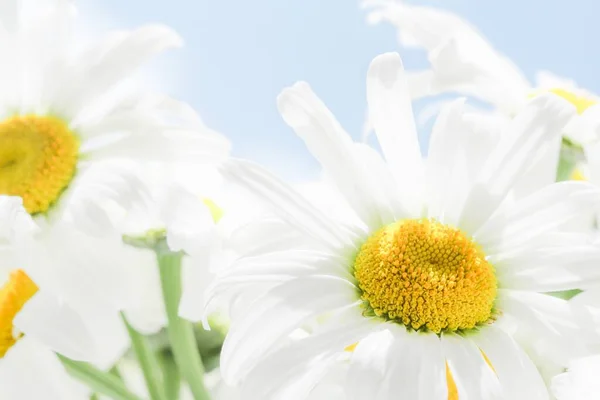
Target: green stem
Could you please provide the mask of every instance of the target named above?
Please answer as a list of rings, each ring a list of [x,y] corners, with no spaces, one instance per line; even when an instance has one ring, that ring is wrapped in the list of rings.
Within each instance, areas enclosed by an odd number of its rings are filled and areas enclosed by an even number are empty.
[[[148,391],[151,399],[154,400],[168,400],[162,384],[163,382],[162,370],[158,359],[155,353],[152,349],[148,341],[148,339],[135,330],[129,323],[124,315],[122,314],[122,318],[129,334],[135,354],[141,367]]]
[[[156,249],[163,294],[168,320],[167,330],[174,358],[176,363],[183,378],[188,384],[193,394],[195,400],[207,400],[211,399],[203,383],[204,369],[199,353],[195,338],[192,324],[178,316],[178,310],[182,291],[181,276],[181,263],[183,254],[179,252],[175,253],[169,250],[164,240]]]
[[[58,356],[66,370],[73,376],[89,386],[94,392],[102,394],[116,400],[141,400],[139,397],[129,391],[119,379],[112,374],[102,371],[87,363],[75,361],[58,354]]]
[[[163,369],[163,373],[165,386],[165,391],[168,399],[178,399],[181,385],[180,375],[176,364],[171,353],[163,352],[161,356],[161,364]]]

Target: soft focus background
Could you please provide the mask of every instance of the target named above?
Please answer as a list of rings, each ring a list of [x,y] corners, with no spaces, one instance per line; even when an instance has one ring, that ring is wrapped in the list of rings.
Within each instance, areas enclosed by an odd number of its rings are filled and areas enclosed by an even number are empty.
[[[366,23],[366,13],[355,0],[256,0],[79,0],[81,15],[95,23],[81,27],[91,33],[110,28],[132,28],[141,24],[160,21],[170,25],[183,36],[187,47],[161,58],[147,75],[151,79],[157,71],[161,76],[156,86],[195,106],[209,126],[227,135],[233,142],[235,156],[248,158],[262,163],[282,177],[298,182],[318,177],[318,168],[298,139],[284,123],[277,112],[275,100],[281,89],[299,80],[306,80],[326,103],[349,133],[359,140],[362,133],[366,110],[365,77],[368,64],[375,55],[389,51],[400,51],[407,68],[424,68],[427,64],[424,54],[420,51],[400,49],[397,44],[395,28],[388,24],[371,26]],[[411,3],[437,6],[458,13],[480,29],[495,47],[515,61],[532,81],[536,70],[545,69],[566,77],[576,77],[579,85],[600,94],[600,54],[598,50],[600,3],[596,0],[549,1],[545,0],[506,0],[499,2],[472,0],[424,0]]]

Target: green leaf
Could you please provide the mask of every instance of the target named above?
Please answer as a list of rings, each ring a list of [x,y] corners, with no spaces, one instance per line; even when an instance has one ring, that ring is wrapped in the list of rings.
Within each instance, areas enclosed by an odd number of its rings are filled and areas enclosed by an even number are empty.
[[[75,361],[61,355],[57,354],[66,370],[73,376],[89,386],[96,393],[105,395],[115,400],[142,400],[140,398],[128,390],[120,379],[109,373],[98,369],[90,364],[83,362]]]

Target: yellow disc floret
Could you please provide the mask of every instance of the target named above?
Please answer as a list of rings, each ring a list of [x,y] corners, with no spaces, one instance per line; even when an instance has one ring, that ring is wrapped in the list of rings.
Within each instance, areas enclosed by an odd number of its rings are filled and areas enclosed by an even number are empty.
[[[34,282],[21,270],[16,270],[11,273],[8,281],[0,290],[0,358],[4,357],[6,353],[16,342],[19,339],[20,335],[15,336],[14,331],[13,320],[28,300],[37,292],[38,288]]]
[[[355,260],[354,273],[367,306],[377,315],[403,324],[415,330],[426,329],[433,332],[452,331],[470,329],[491,319],[497,290],[497,282],[493,266],[487,261],[480,247],[458,229],[427,219],[397,221],[379,230],[363,244]]]
[[[0,194],[20,196],[23,200],[24,206],[30,214],[44,213],[55,203],[63,191],[67,188],[75,173],[78,159],[79,147],[78,137],[72,132],[64,121],[58,118],[50,116],[22,115],[9,118],[0,123]]]

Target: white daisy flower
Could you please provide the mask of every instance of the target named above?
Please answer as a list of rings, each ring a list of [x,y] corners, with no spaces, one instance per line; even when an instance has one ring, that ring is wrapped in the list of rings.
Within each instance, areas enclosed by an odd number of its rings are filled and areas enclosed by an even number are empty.
[[[524,74],[509,58],[495,50],[492,46],[475,27],[451,12],[432,7],[411,5],[395,0],[365,0],[364,7],[372,8],[368,17],[369,22],[376,23],[386,21],[398,27],[398,38],[400,43],[408,47],[422,47],[427,50],[432,69],[412,73],[409,80],[412,98],[418,98],[451,92],[474,97],[490,104],[510,118],[525,106],[531,97],[547,92],[555,93],[575,105],[579,117],[573,119],[565,128],[565,136],[579,145],[598,138],[590,135],[585,119],[581,120],[587,110],[598,103],[600,97],[579,87],[571,80],[559,77],[547,71],[539,71],[534,84],[528,81]]]
[[[127,84],[138,68],[164,50],[182,45],[180,37],[166,26],[150,25],[131,31],[114,32],[101,41],[81,51],[75,50],[77,44],[71,30],[75,15],[72,2],[64,0],[50,0],[42,4],[27,0],[0,0],[0,50],[5,57],[0,69],[0,174],[0,265],[4,273],[18,271],[33,281],[47,300],[33,303],[42,310],[23,320],[41,319],[59,313],[66,307],[78,316],[82,338],[74,343],[84,343],[78,356],[105,368],[116,360],[129,344],[118,311],[136,308],[144,291],[142,276],[152,256],[124,246],[114,223],[114,208],[126,210],[144,199],[145,185],[120,162],[126,160],[138,162],[192,159],[211,163],[223,160],[228,155],[229,143],[225,138],[209,130],[189,106],[162,95],[143,93]],[[36,333],[28,327],[27,336],[35,337]],[[12,351],[12,347],[5,352],[7,358]],[[0,309],[1,321],[6,310]],[[60,351],[70,358],[72,353]],[[72,332],[63,332],[67,339]]]
[[[354,143],[305,82],[284,90],[278,101],[281,115],[305,143],[355,214],[342,221],[314,206],[286,184],[250,162],[232,161],[224,168],[225,175],[260,197],[280,218],[261,221],[245,228],[248,251],[216,279],[207,297],[207,311],[215,299],[230,298],[232,322],[221,356],[222,375],[228,384],[241,386],[247,398],[276,399],[302,399],[342,356],[351,351],[345,389],[350,399],[394,399],[401,393],[406,399],[548,399],[547,386],[531,357],[550,365],[564,365],[573,356],[588,354],[585,341],[575,340],[583,331],[569,302],[550,296],[547,292],[576,288],[599,278],[600,248],[583,241],[584,234],[560,232],[559,226],[598,204],[600,192],[586,182],[555,183],[520,199],[511,194],[516,183],[556,139],[575,112],[573,105],[549,93],[535,98],[510,122],[493,148],[478,140],[459,100],[443,110],[433,130],[427,159],[422,159],[413,118],[408,85],[399,55],[385,54],[373,60],[367,76],[367,94],[370,114],[385,160],[365,144]],[[290,335],[301,328],[311,334],[290,340]]]

